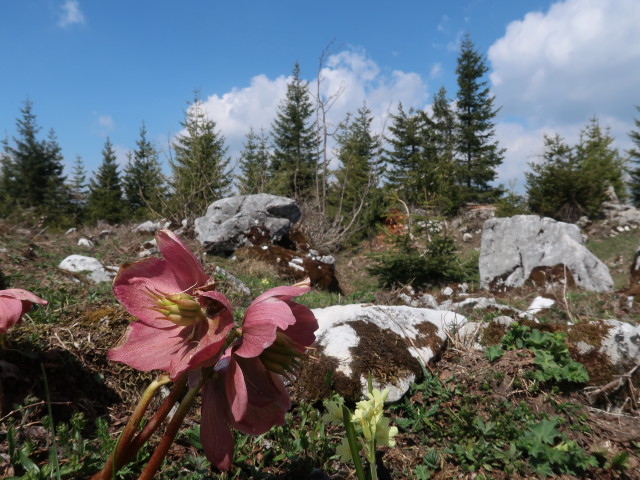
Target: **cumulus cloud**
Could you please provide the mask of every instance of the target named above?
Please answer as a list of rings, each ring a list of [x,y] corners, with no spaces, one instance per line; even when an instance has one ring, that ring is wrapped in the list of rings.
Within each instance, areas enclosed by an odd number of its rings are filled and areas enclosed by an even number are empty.
[[[640,3],[636,0],[565,0],[552,5],[546,13],[530,12],[521,20],[510,23],[504,36],[496,41],[488,50],[488,58],[493,68],[490,78],[496,95],[506,114],[525,115],[533,126],[582,122],[594,114],[621,117],[629,114],[631,105],[638,100],[632,96],[640,83],[640,29],[637,22],[640,17]]]
[[[84,15],[80,9],[79,2],[76,0],[66,0],[61,6],[61,11],[58,22],[58,26],[63,27],[67,27],[76,24],[85,24],[85,19]]]
[[[427,85],[418,74],[411,72],[394,71],[389,74],[383,74],[379,66],[361,50],[346,50],[330,56],[321,72],[321,96],[327,99],[335,97],[328,115],[328,122],[336,127],[348,112],[354,112],[365,102],[375,118],[374,128],[379,131],[382,127],[389,111],[399,102],[409,106],[422,105],[427,98]],[[242,143],[251,126],[256,130],[263,128],[268,132],[275,117],[279,106],[285,97],[287,84],[290,78],[282,76],[271,79],[264,75],[256,75],[250,82],[249,86],[242,88],[235,88],[224,94],[212,94],[202,102],[208,117],[216,122],[217,127],[226,138],[230,153],[235,158],[242,148]],[[309,79],[311,94],[315,96],[316,88],[315,79]]]

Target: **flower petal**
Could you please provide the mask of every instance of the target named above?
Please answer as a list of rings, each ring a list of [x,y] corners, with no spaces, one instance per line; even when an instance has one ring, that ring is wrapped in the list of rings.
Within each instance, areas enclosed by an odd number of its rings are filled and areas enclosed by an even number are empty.
[[[156,304],[149,295],[149,291],[154,292],[175,293],[179,292],[181,288],[176,279],[172,269],[165,260],[157,258],[149,258],[136,262],[122,265],[113,282],[113,292],[116,297],[129,313],[144,322],[159,328],[165,328],[175,326],[171,321],[157,319],[162,316],[149,308]]]
[[[227,388],[227,401],[229,405],[231,414],[230,422],[240,430],[245,433],[258,434],[263,433],[274,425],[284,421],[284,415],[291,405],[289,397],[281,378],[266,370],[258,358],[245,359],[234,355],[230,363],[226,382]]]
[[[128,327],[125,342],[108,351],[108,356],[110,360],[124,363],[135,369],[144,371],[157,370],[169,371],[172,359],[177,355],[181,356],[180,352],[184,347],[185,342],[181,335],[183,328],[173,324],[173,328],[163,329],[154,328],[142,322],[135,322]]]
[[[0,295],[0,334],[4,334],[13,326],[18,323],[23,312],[23,306],[21,301],[16,298],[3,295]]]
[[[293,314],[290,307],[285,302],[273,299],[266,301],[258,302],[254,301],[246,311],[242,327],[242,334],[243,338],[242,343],[236,352],[237,355],[247,358],[258,356],[275,341],[277,328],[284,330],[295,323],[296,319]]]
[[[266,371],[258,359],[244,359],[232,356],[226,375],[226,401],[229,408],[227,421],[235,428],[244,433],[257,435],[264,433],[275,425],[284,423],[286,411],[290,408],[290,401],[281,378]]]
[[[7,297],[12,297],[24,301],[37,304],[46,305],[48,302],[27,290],[21,289],[8,289],[0,291],[0,296]]]
[[[253,303],[257,303],[273,297],[282,300],[289,300],[294,297],[301,295],[310,291],[311,288],[309,279],[308,278],[298,283],[291,286],[281,286],[270,289],[266,291],[256,298]]]
[[[202,399],[201,429],[200,433],[202,445],[207,458],[217,469],[226,471],[230,468],[234,449],[234,439],[228,425],[226,416],[227,406],[224,390],[223,382],[212,380],[206,382],[203,388]]]
[[[156,234],[157,245],[164,258],[170,266],[180,290],[171,293],[186,291],[198,286],[202,286],[209,282],[210,278],[206,274],[201,264],[185,244],[172,232],[168,230],[160,230]]]
[[[287,302],[296,320],[294,324],[288,327],[283,332],[302,347],[309,347],[315,340],[315,332],[318,328],[318,322],[314,314],[308,307],[292,302]]]

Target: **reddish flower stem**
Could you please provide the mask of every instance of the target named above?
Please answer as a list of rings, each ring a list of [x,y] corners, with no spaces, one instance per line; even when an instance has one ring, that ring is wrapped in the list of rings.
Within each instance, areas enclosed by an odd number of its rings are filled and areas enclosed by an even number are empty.
[[[196,397],[199,392],[203,382],[202,378],[198,385],[188,391],[178,408],[172,419],[167,426],[163,436],[147,464],[138,478],[138,480],[151,480],[159,469],[171,446],[186,415],[190,409]]]
[[[109,457],[102,470],[93,476],[91,480],[107,480],[111,479],[113,466],[118,464],[123,465],[117,460],[121,457],[128,454],[129,446],[134,435],[152,399],[159,388],[170,381],[168,376],[162,374],[146,388],[122,432],[114,450]]]
[[[182,394],[187,381],[188,374],[184,372],[176,381],[170,393],[154,415],[143,428],[138,435],[135,436],[131,442],[130,447],[134,452],[137,452],[156,430],[165,419]]]

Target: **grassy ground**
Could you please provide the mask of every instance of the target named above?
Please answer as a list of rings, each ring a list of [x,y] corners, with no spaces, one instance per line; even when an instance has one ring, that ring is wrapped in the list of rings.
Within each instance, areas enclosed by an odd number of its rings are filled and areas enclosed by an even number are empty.
[[[145,236],[131,235],[129,227],[109,227],[112,233],[100,235],[105,228],[88,229],[68,235],[32,225],[0,225],[0,265],[7,286],[30,289],[50,302],[26,316],[23,323],[10,331],[0,357],[0,478],[42,479],[56,477],[56,463],[61,478],[82,479],[95,474],[109,454],[142,389],[153,377],[107,361],[106,354],[132,319],[113,298],[108,284],[95,285],[57,269],[60,260],[74,252],[96,257],[108,266],[135,260]],[[618,411],[587,403],[579,383],[535,380],[540,374],[534,350],[496,347],[493,357],[468,351],[453,339],[445,354],[402,400],[385,411],[399,431],[395,447],[381,447],[377,453],[380,478],[408,479],[493,478],[639,478],[640,433],[637,412],[631,408]],[[344,436],[343,428],[322,423],[323,405],[297,401],[284,424],[257,438],[236,434],[237,448],[233,467],[227,474],[213,475],[199,445],[197,408],[190,414],[157,478],[292,479],[317,478],[356,478],[352,464],[341,462],[334,450]],[[365,302],[392,303],[395,295],[379,289],[366,268],[371,258],[366,244],[361,249],[336,256],[344,296],[313,291],[302,301],[312,307]],[[636,323],[640,315],[636,305],[629,306],[624,295],[556,292],[557,305],[540,318],[546,324],[584,322],[599,318],[617,318]],[[255,295],[271,287],[291,281],[278,276],[274,269],[255,260],[203,257],[204,268],[212,275],[216,264],[240,278]],[[638,231],[611,238],[592,238],[588,246],[613,269],[617,289],[625,286],[625,274],[640,240]],[[135,478],[155,446],[154,439],[117,478]],[[246,307],[252,298],[238,293],[226,279],[218,277],[220,290],[239,308]],[[500,301],[523,309],[538,292],[523,290],[501,296]],[[79,236],[93,237],[97,247],[84,251],[76,245]],[[488,321],[492,312],[465,311],[470,320]],[[185,240],[197,252],[195,240]],[[439,297],[439,288],[429,292]]]

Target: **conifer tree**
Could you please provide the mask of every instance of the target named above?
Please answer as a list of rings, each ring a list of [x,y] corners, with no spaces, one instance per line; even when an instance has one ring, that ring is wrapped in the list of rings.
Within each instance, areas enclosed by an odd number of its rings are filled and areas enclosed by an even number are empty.
[[[491,96],[487,83],[483,78],[488,70],[483,56],[475,48],[468,33],[462,42],[456,70],[458,87],[456,107],[457,125],[456,124],[457,162],[459,166],[457,172],[458,180],[465,190],[466,201],[477,202],[495,201],[501,193],[500,189],[494,188],[489,184],[496,178],[496,169],[503,161],[504,152],[494,138],[495,134],[493,121],[499,109],[494,108],[495,97]]]
[[[110,139],[107,136],[102,152],[102,162],[94,178],[91,179],[89,185],[88,210],[90,218],[94,221],[102,220],[112,224],[117,223],[125,219],[125,205],[122,195],[122,188],[120,175],[118,168],[116,154]]]
[[[72,205],[72,214],[76,220],[82,220],[87,206],[88,191],[88,187],[86,179],[87,173],[82,158],[78,155],[77,155],[74,163],[71,177],[68,183],[68,187]]]
[[[272,193],[293,197],[308,195],[312,190],[316,176],[318,165],[318,133],[312,118],[314,110],[309,91],[308,83],[300,78],[300,66],[296,62],[292,74],[292,78],[287,87],[286,97],[281,103],[275,119],[272,125],[273,152],[270,170],[270,183],[269,188]]]
[[[424,201],[424,186],[421,180],[423,157],[425,117],[420,115],[411,108],[407,113],[404,109],[402,103],[398,103],[398,113],[391,115],[391,124],[388,129],[391,135],[385,138],[391,148],[385,150],[385,159],[389,165],[387,175],[389,187],[398,191],[401,198],[413,205],[419,204]]]
[[[637,129],[628,133],[635,147],[627,151],[630,161],[635,165],[629,169],[630,183],[629,182],[630,192],[633,203],[636,207],[640,207],[640,119],[635,119],[635,125]],[[640,105],[635,108],[640,112]]]
[[[224,136],[216,130],[216,123],[207,116],[197,92],[192,103],[185,115],[185,120],[181,124],[186,132],[179,135],[173,145],[175,157],[169,162],[173,173],[173,180],[172,184],[174,196],[172,204],[173,214],[183,218],[192,218],[202,215],[210,203],[222,198],[229,193],[233,178],[229,166],[230,160],[227,156],[227,149]]]
[[[575,222],[583,215],[594,219],[601,214],[603,202],[607,201],[607,188],[612,185],[619,197],[624,198],[623,181],[623,164],[617,150],[612,146],[613,140],[608,131],[602,129],[595,118],[581,131],[579,142],[571,148],[560,136],[545,137],[545,151],[541,162],[530,164],[531,172],[525,173],[529,207],[532,212],[567,222]]]
[[[574,148],[588,183],[602,186],[598,191],[594,191],[592,200],[599,203],[598,208],[598,214],[602,203],[607,200],[607,188],[613,187],[616,196],[624,202],[627,194],[624,182],[624,162],[617,149],[613,146],[614,141],[609,128],[602,128],[598,119],[594,116],[581,131],[579,141]]]
[[[441,87],[434,96],[432,104],[432,115],[431,120],[432,130],[431,141],[435,159],[432,171],[430,189],[433,195],[434,206],[441,212],[445,214],[455,213],[461,203],[461,187],[456,184],[457,168],[455,160],[456,144],[455,140],[456,126],[456,116],[451,106],[445,87]]]
[[[360,214],[364,220],[370,217],[370,210],[375,206],[371,202],[375,196],[375,190],[378,186],[382,173],[382,163],[379,157],[380,140],[371,134],[371,125],[373,118],[369,109],[364,104],[353,118],[349,115],[339,126],[336,136],[337,148],[337,155],[340,165],[335,174],[336,180],[331,197],[333,206],[337,210],[336,214],[348,220]]]
[[[266,189],[270,159],[270,155],[268,145],[268,139],[262,128],[259,136],[251,127],[246,137],[238,162],[240,174],[236,176],[238,189],[240,193],[244,195],[260,193],[264,193]]]
[[[128,163],[124,170],[123,187],[127,205],[134,217],[143,217],[151,211],[158,212],[166,193],[165,179],[162,173],[157,151],[148,139],[146,127],[143,122],[140,128],[139,134],[140,136],[136,143],[136,148],[129,154]]]
[[[0,177],[2,190],[4,195],[3,204],[5,212],[10,212],[16,208],[33,208],[47,215],[50,220],[55,220],[66,214],[70,203],[63,173],[63,159],[60,147],[52,129],[46,140],[40,140],[37,136],[40,129],[32,109],[32,103],[27,100],[21,110],[22,116],[16,122],[18,136],[13,138],[13,145],[5,139],[2,157],[2,173]]]

